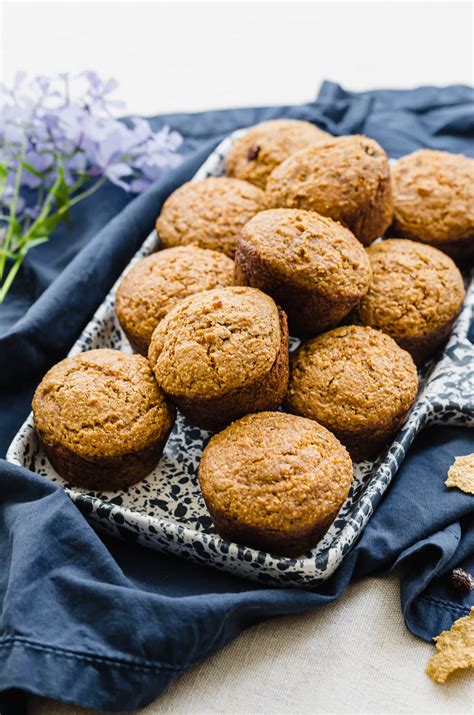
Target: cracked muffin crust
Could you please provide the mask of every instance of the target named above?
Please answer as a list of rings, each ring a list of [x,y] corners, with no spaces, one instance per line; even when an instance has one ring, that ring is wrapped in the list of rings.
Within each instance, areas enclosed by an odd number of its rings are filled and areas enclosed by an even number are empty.
[[[337,323],[344,318],[368,290],[371,274],[369,260],[361,244],[350,231],[331,219],[310,211],[287,209],[274,209],[259,213],[245,225],[238,240],[235,261],[235,283],[242,285],[249,285],[268,293],[287,313],[290,334],[298,336],[311,336]]]
[[[363,245],[368,245],[383,234],[392,221],[393,209],[389,166],[387,156],[377,142],[361,135],[339,137],[320,145],[311,146],[292,155],[278,166],[272,173],[267,183],[268,202],[270,207],[298,208],[313,211],[338,221],[351,230]]]
[[[115,307],[120,324],[134,350],[146,357],[153,330],[168,312],[182,299],[196,293],[214,288],[232,285],[234,265],[231,259],[222,253],[192,246],[179,246],[174,248],[161,250],[142,259],[127,273],[121,282],[116,294]]]
[[[291,412],[316,420],[333,432],[348,449],[353,459],[357,461],[373,457],[395,436],[415,400],[418,388],[418,374],[410,354],[401,348],[388,335],[369,327],[345,326],[337,328],[307,342],[292,357],[290,378],[286,404]]]
[[[332,139],[330,134],[305,121],[286,119],[279,119],[263,122],[250,128],[243,136],[236,140],[229,152],[226,161],[226,175],[243,179],[265,190],[268,178],[272,171],[286,158],[297,151],[305,147]]]
[[[288,337],[286,317],[270,297],[255,289],[246,287],[229,287],[203,292],[183,300],[162,320],[153,333],[148,357],[158,383],[170,398],[192,422],[203,428],[215,429],[247,413],[276,408],[280,405],[286,391],[288,376]]]
[[[36,430],[54,469],[64,478],[75,485],[94,490],[112,490],[131,485],[145,477],[157,464],[175,420],[175,410],[166,401],[145,358],[108,349],[96,349],[66,358],[51,368],[36,389],[32,406]]]
[[[354,322],[381,330],[391,336],[399,345],[410,353],[417,364],[423,363],[448,337],[454,322],[461,309],[465,294],[462,276],[453,261],[445,254],[430,246],[404,239],[388,239],[369,247],[367,251],[371,262],[373,278],[368,292],[361,300],[354,312]]]
[[[346,450],[331,432],[312,420],[280,412],[263,412],[258,414],[250,414],[235,422],[211,439],[203,453],[199,467],[199,482],[208,509],[218,532],[223,538],[284,556],[298,556],[314,547],[326,532],[347,497],[352,481],[352,462]]]
[[[467,157],[446,152],[430,150],[419,150],[398,160],[391,169],[394,201],[394,220],[392,228],[393,234],[430,244],[440,249],[461,263],[473,259],[474,255],[474,160]]]
[[[210,177],[202,180],[187,182],[171,194],[165,202],[156,223],[156,229],[161,242],[166,247],[191,244],[204,248],[223,252],[233,259],[237,237],[245,223],[259,211],[266,208],[266,195],[260,188],[239,179],[224,177]]]

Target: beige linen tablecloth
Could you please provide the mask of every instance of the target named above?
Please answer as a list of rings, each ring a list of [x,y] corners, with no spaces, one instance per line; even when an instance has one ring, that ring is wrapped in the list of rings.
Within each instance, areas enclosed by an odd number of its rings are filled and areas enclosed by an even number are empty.
[[[474,675],[472,670],[455,674],[443,685],[433,685],[423,670],[435,647],[413,637],[405,627],[400,610],[398,581],[395,577],[367,579],[351,586],[338,602],[302,616],[279,617],[247,630],[228,646],[182,676],[155,702],[140,712],[145,715],[234,713],[266,715],[284,713],[351,713],[417,713],[472,714],[474,699]],[[31,698],[29,712],[33,715],[72,715],[93,712],[43,699]]]

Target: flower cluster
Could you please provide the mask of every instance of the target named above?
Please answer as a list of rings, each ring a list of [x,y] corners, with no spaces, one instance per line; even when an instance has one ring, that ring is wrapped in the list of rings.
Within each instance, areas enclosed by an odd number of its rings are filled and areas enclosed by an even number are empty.
[[[3,161],[7,161],[10,170],[7,186],[13,186],[16,166],[21,156],[25,164],[21,177],[21,184],[35,189],[45,182],[53,183],[56,175],[56,162],[60,159],[65,172],[65,183],[72,187],[80,176],[92,177],[105,176],[126,190],[140,192],[158,178],[163,171],[179,163],[180,159],[176,152],[182,141],[180,135],[166,128],[154,133],[148,122],[140,118],[131,119],[130,126],[112,116],[112,110],[120,109],[124,104],[110,98],[117,85],[115,80],[102,81],[94,72],[88,71],[74,78],[64,73],[55,78],[40,76],[29,82],[23,73],[18,73],[13,89],[0,84],[0,143]]]
[[[0,282],[0,302],[2,301],[26,252],[47,239],[59,220],[67,215],[70,207],[94,191],[108,179],[128,192],[142,192],[166,171],[179,163],[181,158],[177,151],[182,142],[182,136],[166,127],[154,133],[146,119],[134,118],[126,122],[113,116],[124,105],[110,97],[118,84],[112,79],[104,81],[91,71],[76,76],[61,74],[56,77],[39,76],[29,81],[23,73],[19,73],[12,88],[0,84]],[[13,278],[3,278],[8,261],[13,261]]]

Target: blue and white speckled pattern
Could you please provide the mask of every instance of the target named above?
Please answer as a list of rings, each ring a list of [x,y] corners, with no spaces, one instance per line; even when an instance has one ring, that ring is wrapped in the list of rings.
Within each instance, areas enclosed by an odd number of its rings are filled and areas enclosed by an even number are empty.
[[[146,546],[269,584],[313,589],[332,574],[358,538],[395,474],[416,434],[428,423],[474,424],[474,360],[473,347],[466,337],[472,317],[474,302],[474,282],[472,282],[464,306],[449,342],[439,362],[424,369],[419,397],[404,426],[389,450],[375,462],[366,462],[354,465],[354,480],[349,496],[332,526],[315,549],[299,558],[284,558],[223,540],[215,532],[198,487],[197,470],[202,449],[211,434],[194,427],[180,414],[158,466],[145,480],[123,491],[101,493],[82,490],[66,483],[52,468],[38,441],[31,414],[18,432],[9,449],[7,459],[61,484],[84,515],[102,529],[116,536],[133,539]],[[72,349],[70,355],[101,346],[131,352],[131,348],[120,328],[114,312],[114,298],[118,280]],[[195,179],[224,174],[224,157],[240,131],[222,142],[197,173]],[[158,237],[152,233],[137,253],[129,267],[158,248]],[[300,342],[292,338],[291,350]]]

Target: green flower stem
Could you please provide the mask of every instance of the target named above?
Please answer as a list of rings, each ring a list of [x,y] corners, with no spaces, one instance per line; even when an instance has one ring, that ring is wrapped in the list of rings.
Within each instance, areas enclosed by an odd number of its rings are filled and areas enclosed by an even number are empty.
[[[20,267],[24,257],[24,253],[20,253],[17,257],[8,273],[6,278],[1,286],[0,291],[0,304],[2,303]],[[5,263],[6,255],[2,254],[0,260],[3,259],[3,263]]]
[[[25,234],[25,238],[32,234],[45,220],[49,215],[57,192],[60,186],[64,176],[64,170],[60,162],[58,165],[58,173],[55,181],[48,193],[38,216],[31,226],[27,233]]]
[[[21,178],[23,170],[23,160],[26,152],[25,143],[23,142],[15,177],[14,191],[11,204],[9,216],[9,223],[5,235],[3,243],[3,249],[8,250],[14,231],[17,206],[20,190]],[[5,269],[6,257],[3,253],[0,257],[0,280],[2,279]]]
[[[102,176],[99,180],[94,183],[90,188],[83,192],[74,196],[69,203],[69,207],[71,207],[94,193],[96,191],[102,186],[104,185],[107,180],[106,176]]]
[[[56,223],[68,212],[70,208],[94,193],[108,180],[103,176],[86,190],[74,196],[64,205],[55,212],[51,212],[52,205],[63,178],[62,168],[59,166],[58,177],[46,197],[42,208],[38,217],[31,225],[28,230],[16,243],[13,250],[9,250],[11,239],[0,248],[0,263],[2,267],[1,279],[7,258],[15,260],[0,288],[0,304],[3,302],[16,276],[25,256],[29,249],[48,240],[47,236],[41,234],[42,226],[47,219]],[[10,215],[8,219],[10,228],[14,215]],[[80,184],[81,185],[86,181],[85,177]]]
[[[79,179],[77,179],[75,183],[70,186],[70,191],[71,195],[72,195],[82,187],[82,186],[91,178],[86,175],[82,175]]]
[[[30,241],[32,233],[36,232],[41,228],[41,224],[48,216],[52,218],[56,217],[61,218],[65,215],[70,208],[84,199],[91,195],[101,187],[106,182],[106,177],[101,177],[98,181],[85,191],[77,195],[71,199],[67,206],[61,208],[54,213],[42,215],[43,211],[32,225],[28,231],[22,238],[18,244],[19,249]]]

